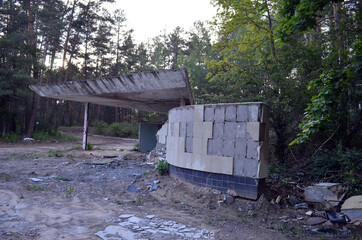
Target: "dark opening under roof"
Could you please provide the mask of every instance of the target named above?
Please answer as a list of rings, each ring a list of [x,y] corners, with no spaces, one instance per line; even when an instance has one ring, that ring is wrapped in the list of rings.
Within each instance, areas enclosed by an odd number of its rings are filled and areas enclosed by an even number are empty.
[[[39,95],[43,97],[82,102],[88,102],[96,104],[148,111],[166,113],[171,109],[179,106],[182,101],[186,105],[193,104],[193,99],[187,73],[185,69],[177,69],[175,70],[164,70],[145,72],[128,75],[122,75],[114,77],[106,77],[88,80],[74,81],[70,81],[61,83],[32,85],[28,86]]]

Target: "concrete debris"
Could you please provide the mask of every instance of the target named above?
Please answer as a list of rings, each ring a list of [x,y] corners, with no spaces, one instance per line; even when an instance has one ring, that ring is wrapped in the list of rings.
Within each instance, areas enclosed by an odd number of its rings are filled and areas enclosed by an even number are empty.
[[[27,137],[22,140],[24,141],[34,141],[34,139],[32,138],[27,138]]]
[[[312,216],[313,215],[313,211],[310,210],[305,213],[307,216]]]
[[[43,178],[41,177],[37,177],[39,178],[28,178],[34,182],[38,182],[43,181]]]
[[[128,191],[133,193],[140,192],[140,189],[135,187],[134,184],[131,184],[127,189]]]
[[[328,220],[327,219],[319,217],[310,217],[312,218],[308,218],[306,221],[306,224],[314,226],[315,225],[319,225],[324,223]]]
[[[342,184],[338,183],[319,183],[312,186],[310,186],[304,189],[304,195],[305,199],[307,202],[318,203],[324,203],[329,206],[326,208],[332,208],[336,206],[338,206],[339,202],[340,202],[339,197],[342,193]]]
[[[347,199],[343,204],[341,208],[341,211],[348,216],[351,220],[351,222],[358,222],[362,223],[362,195],[357,195],[359,196],[354,196]]]
[[[214,239],[215,230],[212,230],[192,228],[174,221],[166,221],[158,218],[154,215],[148,215],[144,218],[137,217],[134,215],[128,214],[124,214],[115,222],[118,222],[118,225],[112,225],[107,227],[102,231],[97,232],[95,235],[99,237],[104,240],[119,239],[133,239],[137,240],[144,239],[210,239]]]
[[[279,194],[275,201],[276,204],[279,204],[281,200],[281,196]]]
[[[347,223],[347,219],[345,215],[343,213],[333,212],[327,212],[327,216],[329,220],[333,223],[340,223],[344,224]]]
[[[293,207],[296,209],[306,209],[310,206],[306,203],[300,203],[298,204],[297,204]]]
[[[240,196],[239,195],[236,191],[232,190],[227,190],[227,192],[226,193],[234,197]]]

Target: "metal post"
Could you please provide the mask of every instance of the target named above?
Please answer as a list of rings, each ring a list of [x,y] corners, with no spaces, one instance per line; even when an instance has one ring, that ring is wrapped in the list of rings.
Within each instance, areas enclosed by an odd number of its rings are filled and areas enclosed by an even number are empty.
[[[83,138],[83,150],[86,150],[87,142],[88,126],[88,120],[89,106],[89,102],[86,102],[85,104],[84,121]]]

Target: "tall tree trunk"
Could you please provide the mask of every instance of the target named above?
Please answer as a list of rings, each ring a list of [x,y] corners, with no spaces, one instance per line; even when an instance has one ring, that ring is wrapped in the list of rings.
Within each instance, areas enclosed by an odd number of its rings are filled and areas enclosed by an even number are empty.
[[[31,2],[30,0],[25,0],[24,3],[27,9],[28,17],[28,31],[31,36],[32,36],[30,40],[29,39],[29,44],[31,51],[31,56],[33,63],[33,77],[39,84],[39,71],[36,53],[36,43],[37,37],[35,33],[34,26],[34,18],[32,9]],[[33,135],[34,130],[37,116],[39,101],[40,97],[36,94],[34,93],[32,111],[31,115],[27,132],[27,137],[32,137]]]
[[[275,45],[273,29],[272,30],[273,25],[272,27],[272,21],[270,12],[269,7],[267,0],[264,0],[264,2],[266,6],[268,18],[268,24],[270,32],[270,39],[272,50],[273,57],[276,59],[277,58]]]
[[[69,17],[69,21],[66,38],[64,43],[64,47],[62,63],[62,70],[61,72],[59,81],[61,82],[63,80],[65,68],[66,55],[68,47],[69,39],[70,35],[71,27],[73,21],[76,4],[77,4],[78,0],[74,0],[73,3],[73,5],[71,13]]]

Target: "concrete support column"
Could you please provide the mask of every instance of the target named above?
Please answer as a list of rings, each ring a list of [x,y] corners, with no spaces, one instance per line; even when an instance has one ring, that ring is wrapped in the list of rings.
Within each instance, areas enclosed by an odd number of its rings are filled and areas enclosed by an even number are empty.
[[[88,126],[88,122],[89,106],[89,102],[86,102],[85,104],[84,121],[83,138],[83,144],[82,146],[83,150],[86,150],[87,142]]]

